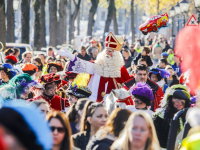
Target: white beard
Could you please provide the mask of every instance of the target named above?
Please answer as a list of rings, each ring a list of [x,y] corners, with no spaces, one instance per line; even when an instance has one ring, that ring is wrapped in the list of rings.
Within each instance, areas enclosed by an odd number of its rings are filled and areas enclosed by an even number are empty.
[[[111,57],[107,55],[106,54],[106,50],[103,51],[98,55],[94,65],[94,68],[99,75],[105,77],[116,78],[121,77],[121,69],[124,64],[124,61],[122,56],[120,52],[119,51],[115,51],[113,52],[113,56]]]

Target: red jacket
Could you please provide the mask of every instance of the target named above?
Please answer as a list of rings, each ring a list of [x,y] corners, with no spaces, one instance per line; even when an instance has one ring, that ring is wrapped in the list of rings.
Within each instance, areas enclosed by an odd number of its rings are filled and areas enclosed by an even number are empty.
[[[49,104],[51,109],[57,110],[59,111],[64,110],[66,109],[64,108],[69,106],[68,100],[60,97],[61,96],[59,96],[55,94],[52,99],[51,99],[43,94],[42,95],[35,97],[32,99],[27,100],[30,101],[41,99],[39,98],[46,100]]]
[[[148,78],[146,83],[151,87],[151,88],[153,92],[154,96],[154,101],[153,101],[151,106],[151,110],[155,112],[156,109],[159,108],[160,108],[160,103],[164,95],[164,94],[161,88],[154,82],[149,79]],[[134,77],[132,77],[132,78],[128,80],[125,82],[124,83],[125,87],[124,85],[124,88],[129,89],[133,86],[136,82]]]

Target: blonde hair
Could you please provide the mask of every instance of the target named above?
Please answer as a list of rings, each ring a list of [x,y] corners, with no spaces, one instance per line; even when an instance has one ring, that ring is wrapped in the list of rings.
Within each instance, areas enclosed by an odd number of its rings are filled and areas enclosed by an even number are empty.
[[[113,144],[112,143],[111,150],[129,150],[129,142],[130,128],[132,128],[134,120],[137,117],[142,117],[146,122],[149,128],[151,134],[149,140],[147,140],[146,145],[146,149],[144,150],[159,150],[160,148],[157,136],[154,125],[152,119],[148,113],[144,111],[136,111],[138,112],[134,112],[129,118],[125,126],[118,139],[117,138]]]

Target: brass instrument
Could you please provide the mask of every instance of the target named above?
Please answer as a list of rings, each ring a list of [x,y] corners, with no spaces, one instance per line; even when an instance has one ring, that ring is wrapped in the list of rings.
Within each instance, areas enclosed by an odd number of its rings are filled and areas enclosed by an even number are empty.
[[[0,42],[1,47],[2,47],[0,51],[0,52],[4,50],[4,46],[2,42]]]

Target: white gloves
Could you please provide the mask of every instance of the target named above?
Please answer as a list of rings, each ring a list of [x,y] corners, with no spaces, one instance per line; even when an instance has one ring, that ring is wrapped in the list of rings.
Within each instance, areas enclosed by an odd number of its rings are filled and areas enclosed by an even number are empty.
[[[74,55],[68,50],[64,48],[63,49],[56,52],[58,55],[63,56],[68,58],[72,61],[74,61],[75,57],[75,55]]]

